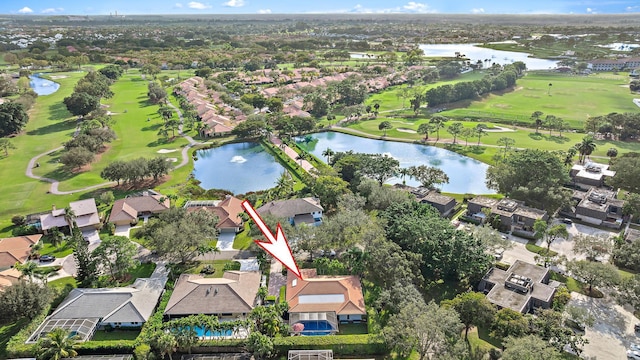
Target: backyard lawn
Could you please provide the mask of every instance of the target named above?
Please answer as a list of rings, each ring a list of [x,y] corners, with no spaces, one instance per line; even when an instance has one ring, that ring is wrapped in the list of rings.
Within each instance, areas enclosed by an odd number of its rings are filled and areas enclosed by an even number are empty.
[[[211,266],[214,270],[213,274],[203,274],[205,277],[220,278],[222,277],[224,272],[224,268],[226,264],[235,262],[231,260],[206,260],[204,261],[198,261],[197,265],[194,266],[186,270],[184,273],[195,274],[201,274],[201,272],[207,265]]]
[[[140,330],[116,330],[110,331],[100,330],[95,332],[94,336],[92,337],[91,341],[104,341],[125,340],[134,340],[140,335]]]
[[[41,250],[39,251],[41,255],[52,255],[58,258],[64,257],[70,255],[73,251],[73,245],[67,241],[63,241],[59,246],[53,246],[49,241],[45,241]]]

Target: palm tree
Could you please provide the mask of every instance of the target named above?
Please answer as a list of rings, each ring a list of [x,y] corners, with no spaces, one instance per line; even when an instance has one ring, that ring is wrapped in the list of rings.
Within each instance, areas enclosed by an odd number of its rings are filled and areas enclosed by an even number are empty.
[[[408,176],[411,176],[412,172],[410,168],[399,168],[397,171],[398,175],[402,178],[403,184],[403,185],[406,184],[405,178]]]
[[[327,159],[327,164],[329,164],[332,156],[336,154],[335,153],[332,149],[328,148],[322,152],[322,156],[325,156]]]
[[[545,121],[544,121],[547,126],[549,130],[549,135],[551,138],[552,132],[552,130],[556,123],[556,117],[553,115],[548,115],[545,117]]]
[[[436,132],[437,136],[436,142],[439,141],[439,129],[444,128],[445,124],[448,119],[447,118],[440,115],[435,115],[430,119],[429,123],[433,124],[433,128]]]
[[[152,335],[152,347],[155,348],[161,355],[163,359],[165,355],[169,355],[169,359],[172,360],[172,353],[175,352],[177,345],[178,345],[175,337],[172,333],[162,332],[164,331],[159,331]]]
[[[33,282],[33,278],[35,274],[38,267],[36,263],[29,261],[23,264],[22,264],[18,262],[14,265],[14,268],[21,272],[21,278],[27,277],[29,280],[29,282]]]
[[[306,151],[302,151],[297,155],[296,160],[298,160],[300,162],[300,166],[302,166],[302,162],[303,160],[307,160],[309,157],[308,153],[304,152]]]
[[[486,129],[486,126],[483,124],[478,124],[475,128],[474,130],[475,134],[478,138],[478,141],[477,146],[481,145],[480,144],[480,140],[482,136],[486,136],[488,134],[485,129]]]
[[[597,144],[596,146],[594,139],[590,136],[585,136],[580,143],[576,144],[575,146],[578,151],[580,155],[579,159],[580,163],[584,163],[585,157],[589,156],[596,148]]]
[[[50,243],[55,247],[58,247],[62,242],[64,238],[64,234],[63,233],[59,231],[59,229],[55,227],[51,229]]]
[[[179,328],[175,329],[174,328],[172,332],[176,343],[176,346],[184,349],[185,348],[187,349],[189,354],[191,354],[191,350],[193,346],[197,344],[199,340],[199,338],[194,326],[186,326]],[[171,357],[171,354],[168,355]]]
[[[257,296],[261,301],[261,303],[264,303],[265,300],[268,295],[268,290],[266,287],[262,286],[258,289]]]
[[[169,107],[165,106],[161,106],[157,111],[158,114],[162,117],[165,122],[170,119],[173,115],[173,110]]]
[[[67,223],[69,227],[70,231],[76,226],[75,222],[76,216],[75,212],[73,210],[70,206],[67,206],[64,210],[64,218]]]
[[[457,123],[454,123],[447,128],[447,132],[449,132],[454,137],[453,142],[453,144],[456,144],[456,140],[458,135],[462,132],[463,128],[463,124],[459,122],[455,122]]]
[[[77,353],[74,348],[76,339],[76,335],[70,335],[67,330],[60,328],[55,328],[44,337],[39,340],[37,345],[38,359],[47,360],[59,360],[66,358],[75,357]]]
[[[291,178],[291,177],[287,171],[284,171],[278,179],[276,184],[276,188],[279,190],[278,193],[284,192],[286,194],[290,194],[293,190],[293,182]]]
[[[575,146],[568,149],[567,152],[564,163],[566,165],[572,165],[573,163],[573,159],[577,152],[577,148]]]
[[[536,129],[536,134],[539,134],[538,130],[540,129],[540,126],[542,126],[542,119],[540,119],[540,115],[541,117],[543,113],[542,111],[534,111],[532,115],[531,113],[531,120],[533,120],[533,125],[535,125]]]

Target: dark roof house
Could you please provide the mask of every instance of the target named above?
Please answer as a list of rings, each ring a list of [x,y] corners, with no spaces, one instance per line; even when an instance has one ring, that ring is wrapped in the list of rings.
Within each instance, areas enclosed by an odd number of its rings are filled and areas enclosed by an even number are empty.
[[[244,211],[241,205],[243,201],[231,195],[227,195],[222,201],[215,200],[193,201],[188,201],[184,206],[188,212],[196,211],[200,209],[214,213],[218,217],[218,222],[216,228],[222,231],[232,231],[237,232],[241,231],[244,222],[240,216]]]
[[[256,210],[258,214],[262,215],[269,214],[275,217],[288,219],[292,225],[303,223],[314,224],[319,224],[322,220],[322,216],[323,208],[317,198],[306,197],[306,198],[272,201],[265,204]]]
[[[257,293],[260,286],[261,276],[260,272],[226,271],[222,278],[206,278],[201,275],[193,274],[182,274],[178,280],[164,312],[166,318],[182,317],[197,314],[217,315],[223,318],[228,317],[245,316],[255,307]]]
[[[146,193],[141,196],[130,197],[122,199],[116,200],[114,204],[109,218],[109,222],[119,225],[127,225],[135,222],[140,217],[154,214],[158,214],[167,210],[170,208],[170,198],[157,194]]]

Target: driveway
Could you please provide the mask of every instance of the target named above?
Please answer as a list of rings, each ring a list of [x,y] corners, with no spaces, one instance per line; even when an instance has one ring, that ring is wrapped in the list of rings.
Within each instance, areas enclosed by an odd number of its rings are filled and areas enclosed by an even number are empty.
[[[235,233],[229,232],[223,232],[219,234],[218,238],[217,247],[218,247],[220,251],[233,251],[233,244],[235,237]]]
[[[581,260],[586,259],[586,256],[582,254],[575,254],[573,251],[573,237],[579,235],[598,235],[596,236],[604,235],[610,237],[616,236],[618,234],[613,231],[603,230],[585,225],[574,223],[570,225],[566,225],[558,221],[554,221],[551,225],[561,224],[566,226],[569,234],[569,239],[560,238],[551,244],[550,249],[557,252],[562,255],[565,255],[569,260],[576,259]],[[541,246],[546,247],[546,243],[537,243]]]
[[[638,339],[634,333],[633,326],[638,321],[630,311],[616,304],[614,300],[607,296],[601,299],[591,298],[578,293],[572,292],[569,305],[585,308],[594,316],[595,320],[593,327],[587,327],[585,333],[585,338],[589,340],[589,344],[585,344],[583,353],[584,357],[592,357],[598,359],[625,359],[628,346],[632,343],[638,343]]]
[[[93,230],[86,230],[82,231],[83,236],[89,243],[91,245],[96,244],[101,242],[98,231],[95,229],[91,229]]]
[[[131,226],[129,225],[117,225],[114,232],[114,235],[119,236],[131,237],[130,236],[130,232]]]

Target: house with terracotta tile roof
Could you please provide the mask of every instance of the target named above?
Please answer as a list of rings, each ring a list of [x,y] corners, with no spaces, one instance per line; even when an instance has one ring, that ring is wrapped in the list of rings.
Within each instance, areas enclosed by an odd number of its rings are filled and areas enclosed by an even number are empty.
[[[168,210],[170,207],[170,200],[169,198],[157,193],[153,194],[146,192],[141,196],[129,197],[122,199],[116,200],[114,204],[108,221],[117,225],[129,225],[136,222],[138,218],[145,217],[158,214]]]
[[[20,271],[14,268],[11,268],[6,270],[0,271],[0,291],[3,291],[4,288],[11,286],[21,281],[22,275]]]
[[[0,239],[0,270],[8,269],[12,267],[17,263],[21,263],[22,264],[26,262],[31,254],[31,248],[40,241],[42,234],[37,234],[33,235],[23,236]]]
[[[88,230],[97,229],[101,223],[100,217],[96,206],[95,199],[91,198],[83,200],[71,202],[69,203],[69,207],[73,212],[75,222],[80,230]],[[40,227],[46,235],[52,228],[64,228],[70,226],[65,218],[65,209],[57,209],[54,204],[51,212],[44,214],[40,216]]]
[[[226,271],[221,278],[206,278],[198,274],[182,274],[177,281],[173,292],[165,309],[164,314],[165,319],[170,319],[183,317],[196,314],[216,315],[221,321],[232,320],[248,315],[257,304],[257,294],[260,286],[261,276],[260,272],[234,271]]]
[[[244,211],[241,205],[243,201],[231,195],[227,195],[223,200],[188,201],[184,206],[187,210],[187,212],[191,212],[199,210],[204,210],[212,213],[216,215],[218,219],[216,227],[220,232],[228,232],[239,233],[243,228],[244,222],[240,216]]]
[[[296,332],[304,335],[307,332],[320,332],[328,334],[339,332],[338,323],[357,323],[366,321],[366,309],[361,284],[359,278],[351,275],[335,276],[318,275],[316,269],[301,269],[301,279],[289,271],[287,275],[286,300],[289,305],[289,321],[291,326],[296,329],[303,329]],[[295,325],[299,323],[303,326]]]

